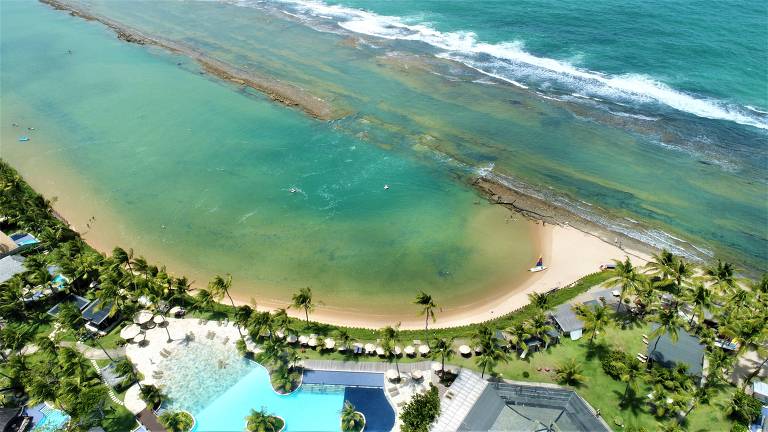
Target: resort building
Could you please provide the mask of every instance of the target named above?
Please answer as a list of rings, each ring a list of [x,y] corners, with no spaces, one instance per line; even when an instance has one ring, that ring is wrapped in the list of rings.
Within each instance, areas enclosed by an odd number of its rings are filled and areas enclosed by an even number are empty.
[[[39,240],[30,234],[24,233],[16,233],[9,236],[0,231],[0,258],[19,253],[39,243]]]
[[[0,259],[0,283],[3,283],[9,280],[14,276],[18,274],[23,273],[25,270],[23,263],[25,259],[21,256],[6,256]]]
[[[82,310],[82,314],[83,318],[86,322],[85,327],[92,332],[106,334],[110,329],[114,325],[119,321],[119,314],[110,315],[113,306],[113,302],[106,302],[106,303],[99,299],[97,299],[89,304],[86,308]]]
[[[55,317],[58,316],[60,310],[63,304],[68,303],[73,303],[81,312],[90,304],[90,300],[89,300],[77,295],[70,295],[47,311],[48,314]]]
[[[649,341],[648,346],[648,356],[649,362],[654,362],[666,368],[672,368],[679,364],[684,364],[687,368],[687,374],[700,379],[703,375],[703,365],[705,353],[705,347],[696,336],[690,334],[680,329],[676,343],[666,333]],[[652,324],[652,330],[658,329],[658,324]]]
[[[487,382],[470,370],[462,369],[456,380],[443,397],[441,404],[441,414],[431,430],[486,431],[527,431],[558,430],[580,432],[606,432],[611,430],[594,410],[573,391],[551,384],[539,384],[512,382]]]

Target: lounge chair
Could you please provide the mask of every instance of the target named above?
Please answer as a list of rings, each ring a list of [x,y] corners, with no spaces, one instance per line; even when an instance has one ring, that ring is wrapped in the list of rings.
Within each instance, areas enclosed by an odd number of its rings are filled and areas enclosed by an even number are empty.
[[[390,397],[394,397],[399,395],[399,391],[397,387],[393,386],[388,389],[388,393],[390,394]]]

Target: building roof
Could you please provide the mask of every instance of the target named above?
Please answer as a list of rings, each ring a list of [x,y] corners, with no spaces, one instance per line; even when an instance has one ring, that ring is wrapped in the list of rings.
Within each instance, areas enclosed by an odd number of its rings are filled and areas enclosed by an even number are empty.
[[[23,273],[25,269],[23,265],[24,257],[18,256],[7,256],[0,259],[0,283],[3,283],[10,279],[17,274]]]
[[[17,417],[21,414],[22,410],[23,409],[19,407],[15,408],[4,408],[0,407],[0,432],[5,431]]]
[[[110,313],[113,303],[109,302],[106,303],[99,299],[98,299],[89,304],[86,309],[82,311],[82,315],[85,320],[89,321],[98,326],[102,324],[109,317]]]
[[[20,247],[32,244],[36,244],[39,243],[39,240],[31,234],[22,232],[16,233],[11,235],[10,238]]]
[[[589,406],[573,391],[553,386],[542,386],[494,382],[486,388],[460,426],[460,431],[502,431],[506,430],[525,431],[551,430],[553,425],[555,430],[580,432],[607,431],[611,430],[597,417]]]
[[[563,332],[568,333],[576,330],[583,329],[583,322],[580,320],[572,309],[572,305],[568,303],[559,306],[553,314],[555,320]]]
[[[0,255],[9,253],[18,248],[18,245],[7,235],[4,232],[0,231]]]
[[[648,357],[652,359],[665,367],[671,368],[680,363],[685,364],[689,375],[702,376],[705,345],[701,343],[698,337],[691,335],[683,330],[678,330],[678,341],[674,343],[666,333],[649,341],[648,348]],[[655,330],[660,326],[657,324],[652,324],[652,329]]]
[[[47,311],[48,314],[54,316],[58,315],[61,305],[65,303],[74,303],[79,310],[83,311],[84,308],[90,304],[90,300],[84,298],[76,295],[71,295],[60,302]]]
[[[758,381],[756,381],[752,383],[753,389],[753,394],[756,396],[768,397],[768,384]]]

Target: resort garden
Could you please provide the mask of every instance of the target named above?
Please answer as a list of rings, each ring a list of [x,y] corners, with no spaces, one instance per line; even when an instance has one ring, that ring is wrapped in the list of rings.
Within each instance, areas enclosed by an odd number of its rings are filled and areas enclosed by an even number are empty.
[[[131,362],[120,356],[122,322],[100,336],[86,329],[81,310],[64,302],[55,318],[46,312],[69,295],[100,301],[116,321],[134,316],[145,308],[155,308],[156,315],[167,316],[172,307],[186,309],[188,318],[232,321],[238,330],[237,351],[267,367],[274,390],[286,394],[301,385],[303,360],[386,361],[399,373],[402,364],[429,359],[441,365],[437,371],[442,391],[449,387],[460,367],[476,371],[483,379],[554,383],[576,390],[614,430],[743,430],[759,416],[760,404],[750,394],[749,384],[758,377],[768,358],[768,276],[755,281],[741,278],[729,262],[699,267],[663,250],[647,266],[636,268],[629,259],[616,262],[613,269],[589,275],[566,287],[544,294],[532,294],[528,306],[496,320],[458,328],[433,328],[440,320],[439,297],[421,291],[415,296],[412,313],[424,316],[424,330],[401,330],[397,322],[382,329],[343,328],[312,321],[312,313],[318,303],[310,288],[299,289],[286,309],[268,312],[246,305],[236,305],[229,293],[234,280],[216,275],[205,288],[193,289],[190,282],[118,246],[108,256],[95,251],[55,216],[48,202],[33,190],[5,163],[0,161],[0,230],[32,232],[40,241],[38,247],[25,252],[24,271],[9,278],[0,288],[0,407],[49,402],[69,415],[69,428],[81,431],[100,424],[107,432],[133,430],[137,420],[122,404],[127,389],[143,378]],[[702,377],[693,375],[683,366],[666,367],[650,358],[666,341],[691,336],[703,346],[706,367]],[[439,388],[433,387],[401,408],[402,430],[425,431],[440,412]],[[27,288],[51,283],[48,266],[57,266],[69,282],[62,292],[30,302]],[[583,325],[582,337],[573,339],[561,334],[553,317],[555,308],[567,304]],[[266,407],[241,420],[248,430],[279,430],[285,424]],[[182,412],[166,412],[158,418],[168,430],[189,430],[191,419]],[[364,420],[351,405],[345,404],[338,417],[344,430],[361,430]],[[160,406],[165,396],[162,389],[145,384],[140,394],[150,407]],[[598,289],[614,290],[613,299],[600,298],[595,304],[574,303],[575,298]],[[101,368],[110,365],[120,380],[110,386],[104,383]],[[291,338],[313,335],[315,344]],[[427,348],[419,351],[409,344],[413,339]],[[302,317],[290,317],[289,308]],[[367,344],[381,350],[368,352]],[[760,359],[745,364],[745,357]]]

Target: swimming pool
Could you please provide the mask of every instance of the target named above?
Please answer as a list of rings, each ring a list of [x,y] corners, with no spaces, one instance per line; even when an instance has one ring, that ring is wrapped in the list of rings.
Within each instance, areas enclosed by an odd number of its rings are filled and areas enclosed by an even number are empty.
[[[46,406],[41,408],[40,412],[45,416],[37,422],[31,432],[52,432],[62,430],[70,418],[67,414],[62,411],[52,408]]]
[[[196,431],[240,431],[244,430],[245,418],[252,409],[260,410],[263,406],[268,413],[282,417],[286,424],[286,431],[340,431],[340,415],[345,395],[345,387],[336,385],[304,385],[291,395],[280,395],[274,392],[266,369],[259,364],[243,359],[232,346],[210,341],[198,341],[179,348],[172,356],[158,364],[165,377],[157,381],[169,398],[167,408],[172,410],[183,409],[192,413],[197,421]]]

